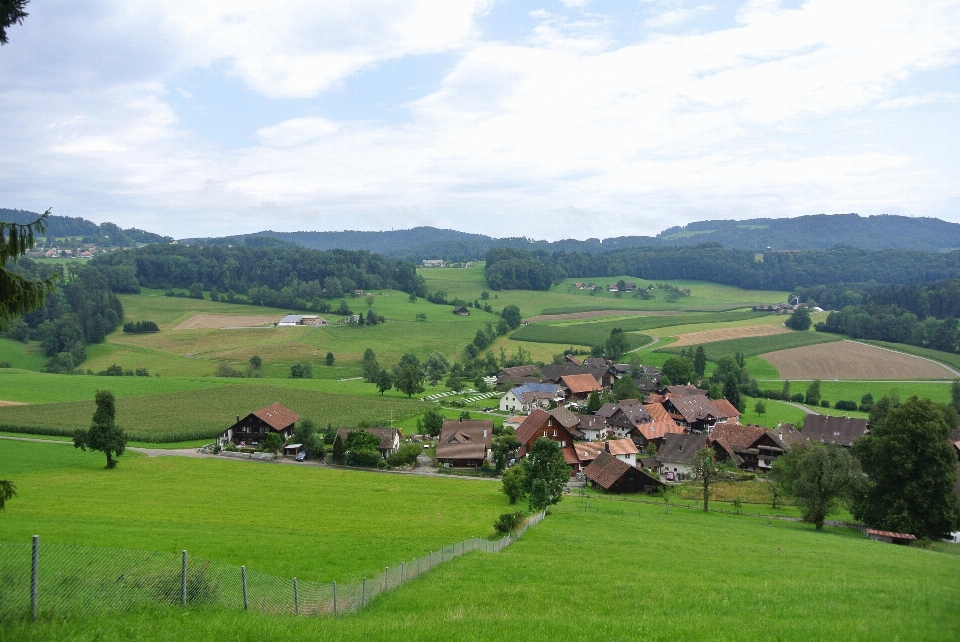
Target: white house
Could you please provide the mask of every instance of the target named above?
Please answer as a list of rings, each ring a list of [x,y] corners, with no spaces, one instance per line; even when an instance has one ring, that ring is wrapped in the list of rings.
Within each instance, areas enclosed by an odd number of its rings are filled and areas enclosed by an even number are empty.
[[[556,384],[535,384],[531,383],[513,388],[501,397],[499,406],[501,411],[510,412],[528,412],[538,407],[544,408],[549,407],[550,401],[557,401],[560,395],[560,386]]]
[[[606,439],[608,435],[608,426],[605,417],[592,415],[584,415],[580,417],[580,421],[578,428],[584,435],[585,440],[591,442],[597,442]]]

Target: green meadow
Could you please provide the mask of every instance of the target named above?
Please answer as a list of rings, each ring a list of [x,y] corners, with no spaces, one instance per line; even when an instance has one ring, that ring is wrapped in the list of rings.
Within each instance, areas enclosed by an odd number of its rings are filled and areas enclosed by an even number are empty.
[[[291,640],[314,639],[359,640],[695,640],[956,640],[960,634],[959,555],[872,542],[853,530],[828,527],[819,532],[802,523],[685,509],[570,496],[552,509],[552,515],[499,554],[477,552],[458,558],[374,601],[366,610],[340,618],[285,616],[167,607],[129,613],[1,624],[0,637],[13,640]],[[506,509],[506,500],[492,482],[430,479],[263,464],[142,457],[123,460],[114,472],[84,465],[20,472],[21,495],[10,503],[0,527],[3,541],[26,541],[37,531],[47,541],[176,552],[185,547],[194,555],[275,573],[322,580],[356,578],[463,537],[488,534],[493,517]],[[300,502],[278,501],[263,509],[263,488],[302,488]]]

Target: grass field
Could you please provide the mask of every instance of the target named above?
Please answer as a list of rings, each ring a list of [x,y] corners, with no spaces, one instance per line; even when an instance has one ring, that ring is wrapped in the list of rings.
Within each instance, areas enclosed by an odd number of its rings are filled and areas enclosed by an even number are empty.
[[[545,322],[531,323],[522,327],[511,335],[511,340],[570,345],[587,346],[602,345],[609,336],[612,329],[619,328],[630,333],[672,326],[705,323],[719,323],[761,317],[765,314],[744,310],[726,312],[683,314],[684,315],[627,317],[610,320],[588,320],[579,322],[558,324]],[[648,336],[643,343],[650,342]]]
[[[737,352],[741,352],[745,357],[755,356],[767,353],[803,346],[813,345],[840,340],[840,336],[823,333],[807,332],[794,332],[784,334],[734,339],[703,344],[708,360],[716,362],[721,358],[727,356],[733,357]],[[672,345],[659,350],[666,352],[677,354],[684,348]]]
[[[818,533],[809,525],[672,508],[667,515],[662,507],[591,499],[588,513],[578,499],[567,498],[553,510],[553,514],[500,554],[474,553],[458,559],[374,602],[366,611],[338,619],[207,612],[172,608],[121,617],[94,617],[75,621],[8,625],[6,639],[41,640],[135,639],[140,640],[295,640],[319,638],[340,640],[403,639],[434,640],[763,640],[955,640],[960,634],[960,585],[955,581],[960,569],[960,556],[870,542],[853,530],[828,528]],[[627,615],[622,597],[642,596]],[[591,564],[579,553],[588,541]]]
[[[403,398],[321,393],[311,386],[313,382],[304,383],[302,388],[256,383],[264,380],[251,380],[245,383],[158,394],[119,397],[117,401],[117,421],[131,439],[156,443],[213,438],[235,422],[237,414],[242,416],[276,402],[280,402],[305,418],[311,418],[320,425],[354,426],[362,419],[374,425],[388,425],[391,419],[398,420],[420,412],[423,408],[420,402]],[[86,400],[19,406],[0,407],[0,431],[58,435],[71,435],[77,428],[88,428],[95,408],[92,395]]]
[[[507,501],[496,483],[232,460],[149,457],[135,453],[124,454],[114,470],[105,470],[103,454],[77,451],[72,446],[4,440],[0,441],[0,470],[17,484],[18,496],[8,503],[0,521],[0,542],[29,542],[32,534],[40,534],[44,542],[170,552],[188,549],[190,554],[281,576],[326,581],[352,581],[382,571],[384,567],[468,537],[492,535],[494,519],[507,509]]]

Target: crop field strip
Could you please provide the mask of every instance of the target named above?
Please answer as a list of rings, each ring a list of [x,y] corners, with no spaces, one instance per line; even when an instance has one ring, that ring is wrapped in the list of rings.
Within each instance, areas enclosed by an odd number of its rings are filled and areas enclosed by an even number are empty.
[[[831,342],[839,341],[842,337],[825,333],[791,331],[783,334],[726,340],[703,344],[708,360],[715,362],[726,356],[733,357],[738,351],[746,357],[751,357],[788,349]],[[657,350],[677,355],[683,348],[672,345]]]
[[[757,326],[745,326],[730,328],[724,328],[686,333],[677,335],[677,341],[672,345],[676,347],[683,347],[736,339],[771,336],[788,333],[792,331],[779,325],[759,325]]]
[[[828,346],[822,345],[809,345],[760,355],[776,367],[782,377],[788,379],[887,379],[900,380],[953,378],[953,374],[941,366],[911,355],[899,353],[852,341],[841,341]]]
[[[735,321],[766,316],[768,314],[744,310],[709,314],[692,314],[627,318],[610,321],[595,321],[576,324],[557,325],[542,323],[532,323],[522,327],[511,335],[512,340],[586,346],[602,345],[609,336],[612,329],[620,328],[625,332],[631,333],[656,328],[701,323]],[[644,335],[633,335],[647,337],[636,344],[639,346],[648,343],[652,340]]]
[[[277,402],[294,409],[301,417],[314,419],[319,425],[354,426],[362,419],[375,424],[387,424],[391,419],[399,420],[422,411],[422,406],[415,400],[341,394],[326,394],[286,386],[255,382],[149,395],[118,397],[117,402],[117,421],[132,440],[157,443],[213,438],[232,424],[236,417]],[[72,435],[77,429],[88,428],[95,408],[92,395],[86,400],[0,408],[0,431],[45,435]]]

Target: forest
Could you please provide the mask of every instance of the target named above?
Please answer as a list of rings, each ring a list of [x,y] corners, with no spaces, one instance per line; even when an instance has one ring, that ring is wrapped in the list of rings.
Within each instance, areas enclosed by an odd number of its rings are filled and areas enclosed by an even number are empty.
[[[494,289],[546,289],[565,278],[608,277],[626,275],[649,280],[670,279],[700,280],[749,289],[785,290],[818,285],[873,281],[880,284],[926,283],[960,276],[960,251],[938,253],[909,250],[866,250],[845,246],[838,246],[828,250],[808,250],[792,252],[765,251],[761,253],[743,250],[726,249],[716,242],[684,247],[655,247],[615,250],[598,254],[511,250],[492,250],[487,257],[486,272],[488,284]]]

